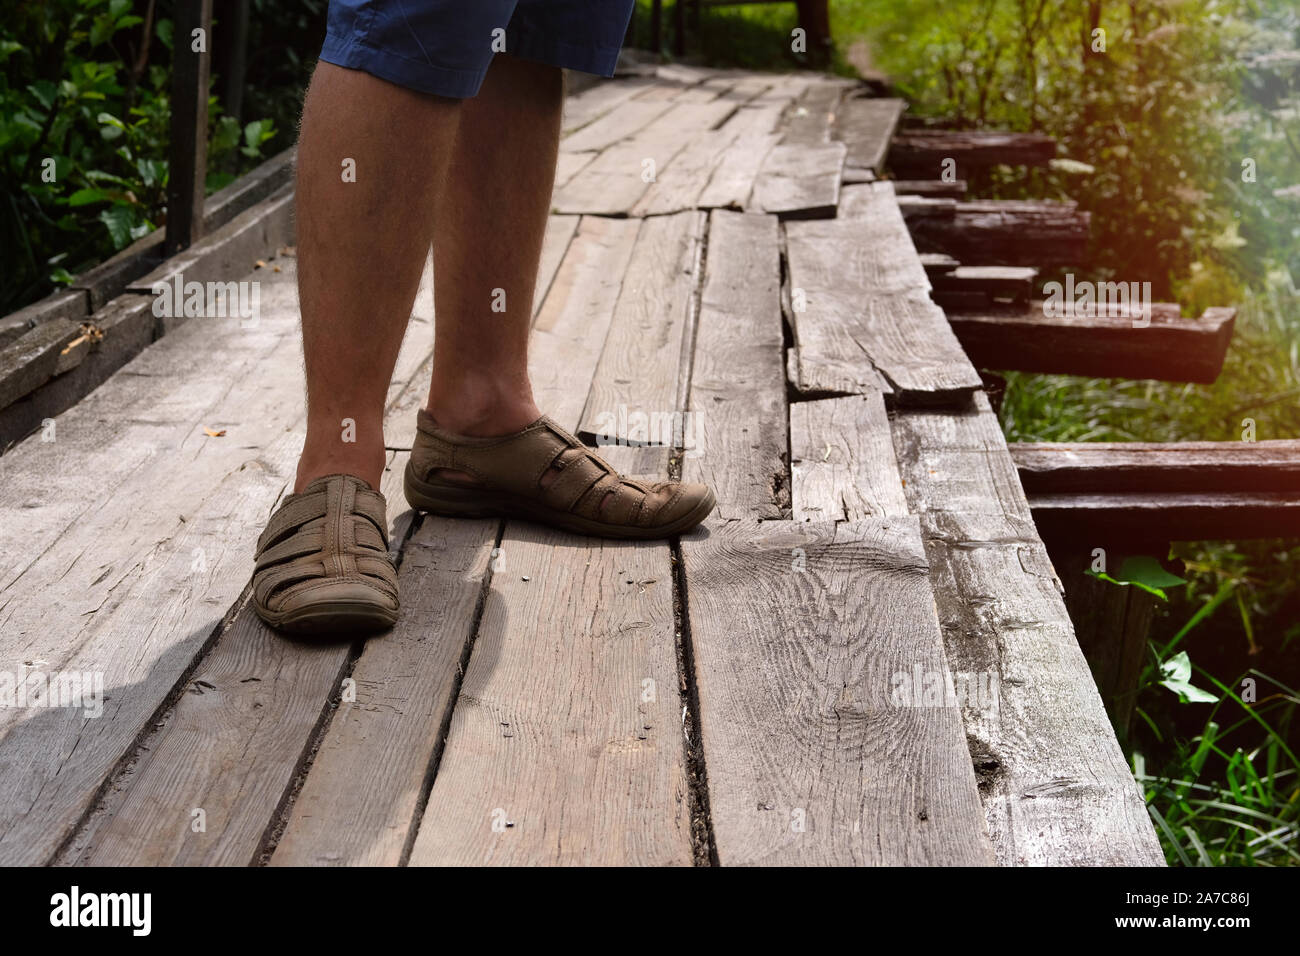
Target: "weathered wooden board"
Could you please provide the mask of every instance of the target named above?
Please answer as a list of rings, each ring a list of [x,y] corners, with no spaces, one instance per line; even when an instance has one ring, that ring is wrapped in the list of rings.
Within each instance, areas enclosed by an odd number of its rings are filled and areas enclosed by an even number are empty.
[[[811,219],[833,217],[839,200],[845,151],[843,143],[827,143],[818,145],[777,145],[768,152],[757,174],[747,210],[774,213],[785,219]]]
[[[684,338],[692,321],[700,251],[706,216],[693,211],[648,219],[642,222],[617,302],[606,341],[579,424],[579,435],[585,440],[614,438],[625,444],[665,444],[662,424],[680,412],[680,372]]]
[[[1210,383],[1218,379],[1235,327],[1236,309],[1210,308],[1198,319],[1182,318],[1177,304],[1154,303],[1149,316],[1130,314],[1101,315],[1087,314],[1064,316],[1050,315],[1042,300],[1016,305],[982,305],[978,311],[949,311],[950,325],[973,362],[979,367],[1102,377]]]
[[[929,404],[951,402],[981,386],[979,377],[956,341],[941,310],[929,299],[926,273],[908,238],[887,182],[849,187],[845,193],[870,192],[869,202],[858,205],[859,218],[786,224],[787,252],[796,352],[797,389],[817,393],[854,393],[877,387],[876,373],[885,379],[894,402]]]
[[[720,864],[925,865],[991,863],[992,858],[957,705],[943,700],[928,705],[898,690],[918,674],[940,681],[947,669],[916,518],[907,516],[854,522],[721,522],[683,538],[687,605],[715,841]]]
[[[845,83],[829,77],[815,77],[786,110],[781,122],[782,144],[807,147],[829,143],[832,128],[846,87]]]
[[[959,408],[941,410],[910,410],[895,416],[893,433],[897,458],[905,480],[905,492],[911,512],[918,515],[938,511],[972,514],[1008,515],[1029,520],[1030,510],[997,420],[983,392],[976,392],[970,402]]]
[[[697,197],[696,204],[701,208],[728,208],[743,209],[747,204],[760,169],[767,155],[780,139],[779,134],[774,131],[780,115],[780,108],[774,104],[741,108],[719,128],[718,133],[724,135],[735,133],[717,162],[706,184]]]
[[[907,105],[902,99],[851,97],[842,102],[836,114],[832,134],[847,145],[846,163],[850,166],[880,173],[883,169],[885,156],[899,120]]]
[[[691,388],[683,480],[702,481],[713,489],[718,501],[718,515],[725,519],[745,517],[778,518],[789,516],[789,488],[787,474],[788,435],[779,276],[778,222],[774,217],[715,210],[710,217],[708,258],[699,316]]]
[[[675,655],[671,568],[667,546],[580,538],[522,523],[508,528],[493,581],[431,793],[410,858],[411,865],[470,864],[691,864],[692,850]]]
[[[572,151],[566,139],[576,131],[615,110],[651,86],[653,81],[645,77],[630,77],[628,78],[599,82],[578,94],[565,97],[562,131],[566,138],[562,143],[561,150]]]
[[[996,688],[996,707],[962,707],[992,841],[1001,865],[1160,865],[1162,857],[1138,790],[1117,743],[1062,602],[1059,583],[1036,532],[998,424],[981,393],[961,415],[908,411],[894,417],[895,445],[911,510],[920,514],[948,656],[955,670],[976,674]]]
[[[790,406],[790,444],[793,518],[798,521],[853,520],[874,517],[891,517],[908,514],[891,438],[889,421],[881,394],[874,392],[863,395],[797,403]]]
[[[393,631],[368,643],[349,674],[355,688],[355,700],[338,702],[270,859],[271,865],[398,865],[413,837],[431,769],[441,751],[442,739],[489,576],[499,524],[493,520],[468,521],[425,516],[403,549],[398,581],[403,599],[402,615]]]
[[[1027,493],[1206,492],[1300,492],[1300,440],[1284,440],[1154,443],[1126,442],[1066,443],[1011,443],[1009,449]]]
[[[568,152],[602,151],[620,141],[632,137],[653,121],[673,107],[672,100],[665,98],[631,98],[561,140],[561,150]]]
[[[554,211],[562,213],[580,213],[609,215],[629,215],[659,176],[666,175],[678,156],[694,141],[706,136],[737,109],[736,104],[715,98],[709,101],[673,103],[670,108],[634,136],[608,149],[555,191],[552,201]],[[707,173],[698,168],[698,157],[688,159],[701,183],[707,182]]]
[[[953,256],[968,265],[1046,266],[1057,265],[1076,265],[1086,261],[1091,213],[1078,211],[1075,203],[1044,200],[996,200],[961,202],[950,199],[908,195],[899,200],[917,248],[923,252],[942,252]]]
[[[1056,154],[1056,141],[1045,134],[976,130],[929,130],[909,128],[896,133],[889,153],[889,166],[898,178],[915,179],[933,178],[942,175],[944,160],[955,160],[955,174],[964,177],[969,170],[1002,164],[1011,165],[1046,165]]]
[[[534,291],[533,314],[534,320],[540,311],[550,286],[579,223],[579,216],[549,216],[547,223]]]

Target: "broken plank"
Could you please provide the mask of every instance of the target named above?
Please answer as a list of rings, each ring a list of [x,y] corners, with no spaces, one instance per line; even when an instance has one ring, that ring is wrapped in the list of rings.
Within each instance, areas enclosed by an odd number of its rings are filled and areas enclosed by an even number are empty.
[[[1035,133],[1019,133],[985,130],[930,130],[909,128],[895,133],[887,161],[898,178],[907,179],[936,178],[945,171],[945,161],[951,160],[955,165],[954,171],[964,176],[968,170],[986,168],[996,165],[1029,166],[1047,165],[1056,154],[1056,142],[1051,136]]]
[[[833,217],[839,200],[845,152],[843,143],[829,143],[820,145],[779,145],[771,148],[757,174],[747,211],[775,213],[784,219],[811,219]]]
[[[683,538],[687,607],[717,857],[721,865],[979,865],[993,861],[958,709],[947,702],[922,707],[905,688],[916,674],[943,675],[946,664],[916,518],[906,516],[853,522],[719,522]]]
[[[708,260],[700,307],[686,432],[691,439],[684,453],[683,480],[704,482],[713,489],[718,501],[718,514],[725,519],[745,517],[776,518],[788,516],[789,500],[786,458],[788,446],[786,395],[782,357],[783,340],[779,279],[778,221],[774,217],[714,210],[710,218]]]
[[[842,103],[835,117],[833,135],[847,145],[846,164],[856,168],[870,170],[878,174],[883,170],[885,156],[902,112],[906,109],[906,103],[902,99],[850,97]]]
[[[889,421],[881,394],[874,392],[862,395],[796,403],[790,406],[790,435],[793,518],[798,521],[855,520],[872,517],[891,517],[909,514],[896,462]]]
[[[673,418],[680,413],[680,368],[684,341],[692,315],[705,217],[702,213],[691,211],[643,220],[623,282],[603,350],[579,424],[578,433],[584,440],[610,444],[671,444]]]
[[[860,392],[877,374],[887,380],[894,402],[932,404],[953,401],[980,387],[980,378],[962,351],[941,310],[928,298],[928,278],[908,238],[887,182],[846,188],[846,194],[860,189],[876,192],[868,218],[785,224],[799,385],[806,390],[840,394]]]

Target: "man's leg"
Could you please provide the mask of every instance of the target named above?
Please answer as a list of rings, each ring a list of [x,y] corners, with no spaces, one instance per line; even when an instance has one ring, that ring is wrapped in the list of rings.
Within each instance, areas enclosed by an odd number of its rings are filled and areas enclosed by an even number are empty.
[[[527,348],[535,283],[550,206],[562,112],[563,78],[559,68],[499,54],[493,61],[477,97],[464,101],[446,183],[435,204],[437,228],[433,238],[436,330],[433,378],[427,408],[441,426],[460,435],[503,435],[521,430],[542,415],[533,400],[527,369]]]
[[[445,183],[461,101],[420,94],[360,72],[321,62],[317,66],[304,106],[297,170],[298,275],[308,399],[307,437],[297,471],[296,492],[318,477],[340,473],[360,477],[377,490],[386,458],[382,428],[385,399],[431,239],[439,195]],[[443,223],[439,229],[461,229],[460,223]],[[355,424],[345,435],[345,419]]]

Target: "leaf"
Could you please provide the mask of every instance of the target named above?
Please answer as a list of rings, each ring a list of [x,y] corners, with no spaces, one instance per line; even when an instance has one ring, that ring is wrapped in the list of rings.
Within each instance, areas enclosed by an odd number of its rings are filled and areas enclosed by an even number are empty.
[[[87,205],[98,202],[106,201],[109,197],[103,190],[92,188],[85,188],[78,190],[68,197],[67,204],[72,207],[78,207]]]
[[[97,218],[107,227],[116,249],[121,249],[129,245],[132,240],[132,231],[136,224],[134,215],[130,207],[123,205],[116,205],[102,211]]]
[[[210,437],[221,437],[226,435],[226,429],[216,430],[206,427],[204,427],[204,433]]]
[[[1065,158],[1054,158],[1049,161],[1050,168],[1065,173],[1081,175],[1091,174],[1096,172],[1095,166],[1076,160]]]
[[[1161,670],[1167,677],[1158,683],[1177,694],[1183,703],[1217,703],[1219,699],[1212,694],[1194,686],[1190,682],[1192,666],[1187,651],[1182,651],[1160,664]]]
[[[1122,586],[1131,585],[1148,592],[1163,600],[1169,600],[1163,588],[1185,584],[1186,580],[1178,577],[1166,571],[1157,558],[1150,556],[1130,556],[1124,560],[1120,568],[1114,576],[1104,573],[1090,571],[1086,572],[1096,578]]]

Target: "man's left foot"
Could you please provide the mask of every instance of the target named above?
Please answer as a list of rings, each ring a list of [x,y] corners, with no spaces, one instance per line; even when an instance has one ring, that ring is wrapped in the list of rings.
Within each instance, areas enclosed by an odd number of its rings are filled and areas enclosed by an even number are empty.
[[[434,514],[462,517],[496,516],[526,519],[576,533],[623,539],[661,539],[687,532],[704,520],[716,505],[713,493],[706,485],[663,481],[650,484],[623,476],[565,430],[544,416],[517,433],[496,437],[477,437],[452,434],[440,427],[426,410],[420,409],[417,433],[403,481],[409,505]]]

